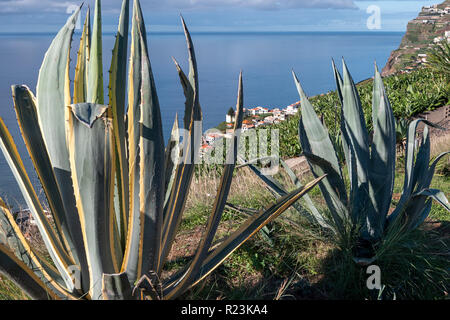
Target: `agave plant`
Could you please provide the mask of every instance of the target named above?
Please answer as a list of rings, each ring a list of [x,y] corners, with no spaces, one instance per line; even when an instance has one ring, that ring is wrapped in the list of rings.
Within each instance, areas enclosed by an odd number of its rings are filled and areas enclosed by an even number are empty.
[[[344,78],[334,66],[337,90],[341,103],[341,129],[350,184],[349,193],[344,182],[342,170],[327,131],[321,124],[312,106],[309,102],[295,74],[294,78],[302,101],[299,134],[301,144],[313,175],[329,174],[319,185],[330,212],[330,217],[323,217],[336,233],[345,233],[347,223],[351,226],[351,231],[357,234],[357,243],[354,259],[360,263],[369,263],[373,261],[375,248],[391,225],[399,223],[409,230],[417,228],[429,215],[433,198],[450,212],[450,206],[443,192],[430,188],[437,162],[450,152],[442,153],[429,167],[430,157],[430,141],[428,126],[439,127],[423,119],[416,120],[409,124],[406,151],[405,178],[402,196],[394,211],[389,216],[394,185],[396,157],[396,135],[395,120],[391,106],[387,96],[381,76],[376,67],[372,101],[372,118],[374,130],[373,141],[370,146],[363,111],[357,89],[345,63],[343,61]],[[419,122],[425,123],[421,146],[416,154],[416,133]]]
[[[199,125],[193,125],[203,119],[200,105],[197,67],[192,40],[183,20],[189,55],[189,76],[175,62],[186,98],[184,126],[188,133],[183,142],[189,148],[182,148],[176,119],[169,143],[165,146],[163,139],[160,109],[149,57],[144,21],[139,1],[135,0],[132,16],[131,49],[127,89],[128,36],[130,0],[123,1],[109,77],[109,104],[105,105],[103,89],[101,23],[101,2],[97,0],[92,31],[88,9],[77,59],[72,96],[69,78],[69,56],[74,29],[81,7],[73,15],[56,36],[45,56],[39,75],[36,98],[26,86],[12,86],[14,105],[22,135],[46,196],[52,219],[47,217],[26,171],[11,135],[0,117],[0,146],[14,174],[37,225],[51,259],[51,264],[28,243],[6,204],[0,201],[0,271],[12,280],[33,299],[175,299],[210,274],[215,268],[254,234],[292,205],[317,183],[320,179],[285,196],[273,205],[249,218],[241,227],[217,246],[212,247],[230,189],[237,155],[232,143],[217,195],[203,235],[193,258],[187,266],[168,279],[160,279],[183,215],[198,151]],[[237,113],[232,140],[236,146],[243,115],[243,86],[241,73],[239,83]]]
[[[391,205],[394,185],[396,156],[396,131],[394,115],[384,87],[383,81],[377,67],[375,74],[372,101],[372,115],[374,131],[373,141],[370,145],[362,108],[357,89],[345,63],[343,79],[333,62],[338,95],[342,106],[340,130],[349,180],[349,191],[344,179],[343,170],[332,138],[309,101],[295,73],[293,75],[301,100],[301,118],[299,124],[299,136],[302,149],[314,176],[328,175],[318,184],[329,211],[319,211],[308,197],[304,197],[304,205],[296,204],[295,208],[302,214],[336,235],[343,243],[354,247],[354,260],[360,264],[367,264],[376,260],[376,249],[392,227],[396,226],[405,231],[416,229],[429,215],[433,199],[450,212],[450,205],[443,192],[430,188],[436,166],[450,151],[441,154],[430,164],[430,139],[428,126],[439,127],[423,119],[419,119],[410,123],[407,133],[404,186],[401,199],[392,212]],[[247,164],[267,185],[278,196],[288,194],[285,189],[275,178],[262,175],[260,170],[251,164]],[[419,122],[425,123],[421,144],[417,152],[416,133]],[[287,165],[283,165],[292,182],[298,186],[299,182],[294,173]],[[348,243],[349,239],[356,239],[356,243]]]

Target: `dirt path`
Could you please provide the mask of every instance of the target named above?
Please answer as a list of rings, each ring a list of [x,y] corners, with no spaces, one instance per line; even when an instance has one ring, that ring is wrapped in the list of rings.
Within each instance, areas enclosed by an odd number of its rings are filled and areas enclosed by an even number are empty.
[[[423,113],[414,118],[422,118],[438,125],[446,129],[446,131],[441,130],[437,129],[431,128],[430,132],[432,136],[441,136],[445,135],[445,136],[450,134],[450,104],[439,108],[433,111]],[[422,131],[424,126],[423,124],[419,124],[419,130]]]

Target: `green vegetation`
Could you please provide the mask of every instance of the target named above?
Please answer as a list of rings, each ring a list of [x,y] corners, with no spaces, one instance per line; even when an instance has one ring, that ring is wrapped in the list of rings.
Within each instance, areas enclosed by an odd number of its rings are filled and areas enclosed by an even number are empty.
[[[222,122],[215,128],[223,132],[225,132],[227,129],[227,125],[226,121],[224,121]]]
[[[439,44],[434,47],[431,51],[428,56],[428,63],[431,68],[436,72],[444,74],[450,80],[450,45],[448,41],[444,40]]]

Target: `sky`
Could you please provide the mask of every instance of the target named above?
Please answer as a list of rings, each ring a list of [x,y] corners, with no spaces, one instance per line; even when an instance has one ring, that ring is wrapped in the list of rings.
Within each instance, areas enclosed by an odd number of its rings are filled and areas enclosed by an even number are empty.
[[[141,0],[148,32],[182,32],[178,14],[183,14],[191,32],[294,32],[305,31],[309,32],[346,31],[405,31],[408,21],[416,17],[422,6],[443,2],[443,0],[365,0],[361,1],[355,0],[163,0]],[[54,33],[58,31],[74,8],[83,1],[39,0],[0,0],[0,33]],[[103,32],[115,32],[122,0],[102,0]],[[84,13],[88,4],[93,7],[95,0],[85,0]]]

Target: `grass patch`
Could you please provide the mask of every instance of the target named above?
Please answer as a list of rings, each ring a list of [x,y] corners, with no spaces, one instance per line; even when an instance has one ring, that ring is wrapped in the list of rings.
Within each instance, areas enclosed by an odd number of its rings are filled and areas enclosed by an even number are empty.
[[[28,297],[23,293],[21,289],[17,287],[14,283],[6,279],[1,274],[0,276],[0,300],[28,300]]]

